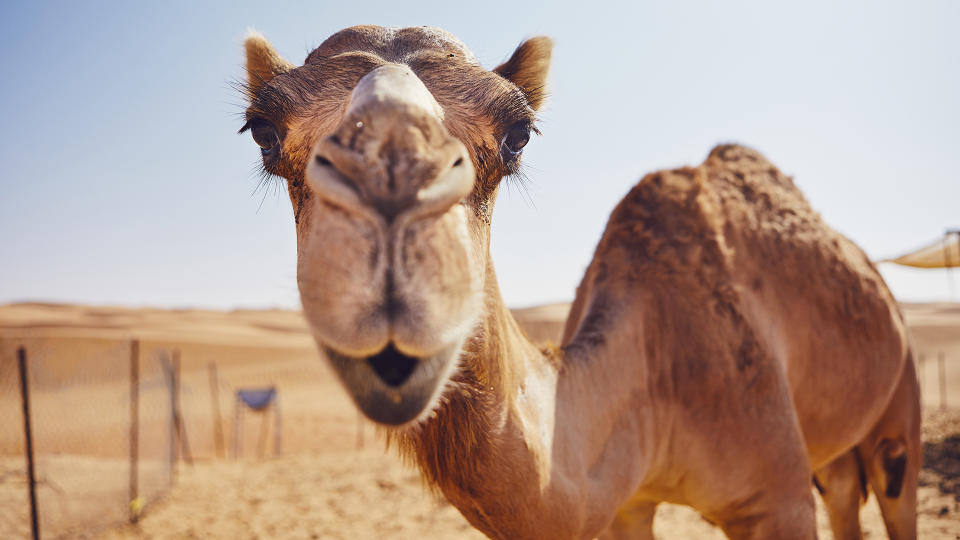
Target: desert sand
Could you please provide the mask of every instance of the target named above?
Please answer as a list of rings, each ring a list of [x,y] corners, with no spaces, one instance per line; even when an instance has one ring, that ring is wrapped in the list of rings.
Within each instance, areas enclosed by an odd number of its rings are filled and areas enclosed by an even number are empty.
[[[360,418],[316,352],[299,312],[280,310],[219,311],[140,309],[44,304],[0,305],[0,538],[28,538],[29,529],[22,422],[15,357],[16,347],[25,346],[29,357],[41,527],[43,538],[481,538],[454,509],[422,483],[417,473],[386,449],[374,426]],[[926,467],[921,476],[920,538],[960,538],[960,304],[922,304],[902,306],[913,334],[924,394]],[[146,504],[138,524],[128,524],[130,338],[140,339],[139,492]],[[235,389],[266,386],[277,387],[282,421],[280,454],[272,450],[275,426],[271,415],[245,412],[236,458],[233,453]],[[171,430],[166,373],[174,349],[180,354],[181,407],[192,464],[169,465]],[[661,504],[655,528],[658,538],[723,538],[721,533],[688,508]],[[558,341],[568,306],[559,304],[514,311],[532,339]],[[873,496],[861,513],[867,538],[886,538]],[[947,410],[940,410],[939,355],[943,356]],[[822,538],[831,538],[821,507],[818,521]],[[210,364],[216,365],[218,380],[211,388]],[[216,439],[217,405],[222,441]]]

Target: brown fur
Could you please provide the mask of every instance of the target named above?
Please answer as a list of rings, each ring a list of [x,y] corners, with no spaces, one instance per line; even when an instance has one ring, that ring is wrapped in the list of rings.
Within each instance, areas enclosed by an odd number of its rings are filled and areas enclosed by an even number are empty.
[[[277,54],[262,35],[255,33],[251,33],[245,42],[246,56],[246,68],[249,79],[249,88],[252,93],[256,93],[269,81],[295,67]]]
[[[540,36],[526,41],[519,46],[508,61],[495,68],[494,72],[511,81],[523,91],[531,107],[536,110],[542,106],[546,98],[546,93],[544,84],[549,68],[553,43],[549,38]]]
[[[893,538],[915,538],[915,497],[919,450],[919,405],[902,320],[882,280],[860,249],[825,225],[790,180],[754,150],[734,145],[717,146],[702,165],[647,175],[616,207],[578,291],[560,349],[539,350],[527,341],[501,299],[489,253],[490,218],[500,179],[516,169],[501,158],[499,143],[512,124],[532,122],[541,103],[551,44],[545,37],[529,40],[493,72],[484,70],[457,39],[440,29],[356,27],[335,34],[309,55],[304,66],[287,69],[264,41],[248,41],[251,104],[247,120],[269,120],[282,135],[283,154],[265,165],[267,172],[286,177],[297,217],[299,275],[304,307],[320,345],[365,350],[371,318],[383,316],[362,306],[381,295],[380,258],[385,249],[414,253],[388,269],[406,279],[383,289],[388,297],[399,287],[408,317],[391,321],[401,338],[427,343],[451,324],[463,325],[470,317],[441,315],[444,309],[483,298],[442,398],[424,419],[388,432],[388,438],[479,529],[494,538],[650,538],[655,505],[662,500],[692,505],[733,538],[812,538],[815,534],[810,480],[816,470],[838,531],[853,531],[860,467],[876,492]],[[352,90],[365,75],[389,63],[409,66],[443,110],[441,130],[427,114],[417,132],[436,133],[437,145],[414,137],[398,159],[439,160],[449,136],[464,146],[476,176],[471,194],[436,217],[409,224],[395,244],[382,245],[395,226],[378,222],[363,197],[338,207],[304,180],[304,170],[345,135],[395,115],[389,108],[363,119],[345,117]],[[362,194],[380,185],[381,157],[357,168],[335,155],[332,162]],[[435,182],[432,173],[404,179],[407,196]],[[388,141],[402,131],[372,126],[373,141]]]
[[[756,152],[738,146],[721,146],[714,149],[702,167],[654,174],[643,179],[615,210],[575,302],[565,333],[569,351],[595,339],[579,337],[593,314],[586,310],[588,299],[603,296],[604,289],[658,291],[649,325],[658,329],[658,338],[646,344],[647,357],[669,359],[671,370],[655,387],[694,411],[702,427],[723,423],[726,412],[719,406],[731,392],[741,404],[758,404],[774,397],[769,407],[779,408],[774,395],[787,388],[814,468],[829,462],[861,440],[886,406],[912,411],[895,428],[914,451],[892,454],[881,442],[876,467],[882,493],[896,494],[901,478],[911,478],[911,495],[901,502],[892,496],[882,503],[885,515],[898,514],[888,525],[894,538],[915,535],[914,495],[919,441],[919,404],[915,392],[891,398],[897,379],[916,382],[912,370],[901,373],[907,357],[905,331],[894,300],[870,262],[856,246],[824,225],[791,181]],[[719,428],[711,427],[714,459],[722,455]],[[785,428],[781,419],[770,418],[767,436]],[[855,501],[860,477],[855,467],[849,473]],[[752,411],[752,426],[763,417]],[[743,425],[731,428],[745,438]],[[595,349],[577,354],[602,354]],[[577,334],[577,318],[584,320]]]
[[[290,133],[283,145],[285,160],[266,166],[266,172],[286,179],[298,218],[309,199],[309,192],[303,188],[303,169],[312,146],[322,133],[329,133],[342,119],[342,105],[360,78],[374,68],[387,62],[399,62],[409,65],[424,82],[447,113],[446,128],[466,145],[478,174],[479,186],[473,205],[479,216],[488,221],[493,209],[490,203],[500,178],[513,172],[504,168],[497,157],[500,139],[510,124],[521,121],[533,123],[535,106],[528,103],[523,90],[502,76],[483,69],[457,39],[442,30],[413,28],[385,32],[381,27],[359,26],[338,32],[309,54],[304,65],[293,69],[258,34],[248,40],[248,93],[251,104],[246,113],[247,119],[264,118],[275,123],[283,134]],[[534,73],[513,67],[527,85],[532,84]],[[532,49],[549,53],[549,42],[539,40]],[[527,91],[542,100],[542,91],[531,87]],[[545,65],[536,66],[536,74],[546,76]]]

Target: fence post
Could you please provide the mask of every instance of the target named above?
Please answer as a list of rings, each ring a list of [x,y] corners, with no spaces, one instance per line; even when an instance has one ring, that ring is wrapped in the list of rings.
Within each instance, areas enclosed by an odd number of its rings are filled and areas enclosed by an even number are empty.
[[[364,447],[363,417],[363,415],[359,408],[357,408],[356,435],[356,449],[363,449]]]
[[[176,418],[176,409],[177,405],[172,357],[172,351],[165,351],[163,358],[163,365],[164,373],[166,378],[169,401],[168,436],[168,465],[170,476],[170,487],[176,484],[178,471],[177,469],[179,461],[177,443],[178,438],[176,432],[177,427]]]
[[[181,371],[180,352],[178,348],[173,351],[173,368],[175,400],[175,417],[177,428],[177,433],[180,444],[180,454],[188,465],[192,465],[192,457],[189,446],[187,432],[183,419],[181,403]]]
[[[279,392],[275,395],[273,404],[274,412],[274,457],[277,457],[281,455],[282,441],[282,421]]]
[[[243,410],[239,395],[236,395],[234,405],[233,434],[233,455],[235,460],[239,460],[240,454],[240,444],[242,424],[241,421]]]
[[[924,399],[922,398],[926,395],[925,390],[925,354],[921,352],[918,355],[918,375],[920,388],[921,398],[921,406],[922,406]]]
[[[130,358],[130,439],[129,446],[130,454],[129,499],[130,523],[137,523],[141,504],[138,493],[138,465],[139,435],[139,340],[135,339],[131,341]]]
[[[27,369],[26,352],[24,347],[19,347],[17,352],[22,406],[24,423],[25,447],[27,467],[32,539],[39,540],[39,530],[36,491],[33,444],[30,411],[28,374]]]
[[[941,350],[938,354],[939,376],[940,409],[943,410],[947,408],[946,382],[945,365],[945,353]]]
[[[214,427],[214,444],[217,457],[221,459],[225,458],[225,446],[219,398],[219,381],[215,362],[210,361],[208,365],[208,372],[211,396],[212,408],[212,415]]]

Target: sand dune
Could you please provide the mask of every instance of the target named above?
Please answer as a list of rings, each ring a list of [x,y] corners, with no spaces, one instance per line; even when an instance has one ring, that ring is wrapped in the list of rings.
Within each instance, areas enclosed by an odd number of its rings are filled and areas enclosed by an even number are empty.
[[[20,406],[14,358],[16,347],[25,346],[30,357],[35,440],[39,458],[41,521],[45,538],[481,538],[454,509],[423,487],[416,472],[404,466],[374,435],[374,428],[359,416],[319,357],[299,312],[279,310],[240,310],[236,311],[133,309],[32,303],[0,307],[0,538],[26,538],[28,531]],[[960,406],[960,304],[903,305],[921,363],[928,422],[925,432],[930,468],[924,471],[920,523],[923,538],[954,538],[960,530],[960,447],[960,413],[955,409],[939,413],[938,356],[943,353],[948,404]],[[138,525],[116,525],[127,514],[130,338],[140,338],[140,406],[141,490],[165,494],[149,506]],[[278,389],[282,418],[282,456],[272,456],[273,423],[270,416],[245,414],[239,460],[217,458],[216,405],[228,455],[232,447],[235,389],[271,385]],[[174,349],[180,353],[182,386],[181,401],[193,466],[180,464],[177,485],[169,491],[169,397],[164,366]],[[663,504],[656,525],[659,538],[721,538],[720,533],[689,509]],[[531,339],[558,341],[569,305],[560,304],[515,311]],[[876,505],[872,502],[862,511],[869,538],[884,538]],[[209,365],[215,364],[219,377],[214,401],[209,378]],[[822,510],[820,534],[829,539]]]

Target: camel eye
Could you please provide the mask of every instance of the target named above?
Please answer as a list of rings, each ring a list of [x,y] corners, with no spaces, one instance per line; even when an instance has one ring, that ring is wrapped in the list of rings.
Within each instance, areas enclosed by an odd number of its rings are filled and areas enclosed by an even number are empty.
[[[517,158],[529,140],[530,136],[530,125],[526,123],[518,123],[511,126],[506,133],[501,143],[501,152],[505,161],[511,161]]]
[[[272,124],[264,120],[257,120],[250,122],[249,129],[254,140],[261,148],[262,153],[266,156],[278,149],[280,144],[278,132]]]

